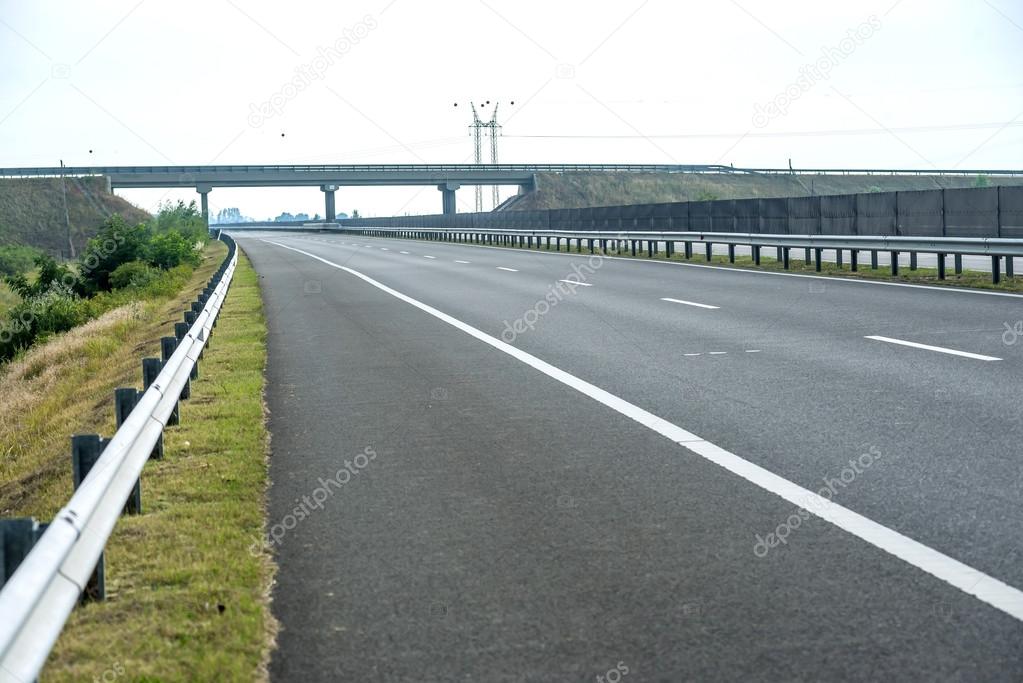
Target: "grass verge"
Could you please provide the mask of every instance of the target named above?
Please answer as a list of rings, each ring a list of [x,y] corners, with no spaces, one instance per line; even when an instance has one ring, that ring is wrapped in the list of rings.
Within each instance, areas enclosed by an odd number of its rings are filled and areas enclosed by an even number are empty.
[[[801,248],[791,250],[790,268],[786,270],[781,261],[766,255],[769,249],[774,254],[774,248],[762,248],[761,265],[755,265],[751,256],[737,256],[734,263],[729,262],[727,255],[713,255],[710,261],[706,260],[701,243],[694,243],[694,253],[692,258],[686,259],[681,251],[677,251],[669,259],[665,252],[656,252],[652,259],[648,258],[644,250],[633,257],[628,250],[602,252],[597,248],[595,253],[614,257],[702,264],[755,270],[797,273],[847,278],[992,290],[1010,292],[1023,292],[1023,277],[1002,277],[1000,284],[993,284],[990,272],[964,269],[961,275],[955,275],[950,256],[945,280],[939,280],[937,268],[918,268],[912,271],[905,265],[900,265],[899,275],[892,276],[888,266],[882,266],[875,270],[870,268],[869,252],[861,252],[857,271],[852,271],[847,260],[842,267],[834,263],[823,262],[821,272],[816,272],[814,263],[796,259],[804,253]],[[546,244],[538,249],[508,245],[499,245],[503,248],[518,249],[533,251],[548,251]],[[571,253],[590,254],[585,244],[583,251],[578,253],[573,247]],[[461,244],[488,246],[481,242],[466,242]]]
[[[4,315],[6,311],[15,305],[20,301],[20,297],[9,289],[5,282],[0,281],[0,316]]]
[[[267,598],[274,565],[253,541],[263,535],[268,441],[264,418],[265,328],[257,276],[242,254],[217,327],[200,365],[200,378],[192,384],[192,399],[180,403],[181,424],[165,431],[165,459],[148,463],[142,475],[143,514],[120,519],[106,549],[106,601],[77,608],[72,614],[44,670],[42,681],[117,680],[146,681],[247,680],[263,679],[275,628]],[[185,290],[167,302],[124,305],[27,353],[0,374],[0,511],[6,516],[32,515],[48,520],[71,494],[69,439],[71,433],[113,433],[112,392],[116,386],[140,386],[141,357],[159,355],[158,338],[170,334],[187,301],[192,300],[227,252],[221,243],[213,243]]]

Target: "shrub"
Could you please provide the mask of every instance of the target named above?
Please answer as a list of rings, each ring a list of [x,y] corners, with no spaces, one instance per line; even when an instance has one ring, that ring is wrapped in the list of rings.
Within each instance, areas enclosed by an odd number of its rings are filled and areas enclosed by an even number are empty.
[[[145,287],[161,276],[159,270],[142,261],[136,260],[119,265],[110,275],[110,284],[113,289],[136,288],[141,288]]]
[[[79,272],[83,293],[90,294],[111,289],[110,274],[121,265],[131,261],[143,259],[151,231],[143,224],[129,227],[119,215],[114,215],[105,222],[97,236],[89,240],[86,248],[79,260]]]
[[[176,230],[171,230],[154,235],[150,240],[145,251],[146,260],[152,265],[166,270],[184,264],[194,266],[198,265],[200,258],[194,247],[195,241],[190,240]]]
[[[9,276],[16,276],[27,272],[32,268],[36,258],[42,254],[38,249],[32,247],[20,245],[8,245],[6,246],[0,246],[0,275]]]
[[[27,348],[37,341],[44,340],[51,335],[69,330],[85,322],[91,317],[88,305],[66,286],[54,283],[46,292],[29,297],[12,307],[0,324],[0,360],[10,360],[19,350]]]

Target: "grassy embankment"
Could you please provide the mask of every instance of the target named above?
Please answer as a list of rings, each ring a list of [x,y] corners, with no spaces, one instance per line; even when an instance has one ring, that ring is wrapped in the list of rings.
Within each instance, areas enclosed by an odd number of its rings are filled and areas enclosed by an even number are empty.
[[[256,274],[243,256],[189,400],[181,403],[181,424],[165,431],[165,459],[148,463],[142,477],[143,515],[121,518],[107,547],[106,601],[82,606],[73,613],[43,672],[42,681],[119,680],[147,681],[250,680],[263,678],[275,627],[267,602],[273,566],[268,556],[249,549],[263,534],[267,444],[262,395],[266,335]],[[71,496],[69,438],[72,433],[113,433],[112,394],[116,386],[140,386],[141,357],[159,355],[158,338],[167,334],[227,252],[221,243],[212,243],[186,287],[175,297],[123,305],[82,326],[38,346],[0,370],[0,515],[50,518]]]

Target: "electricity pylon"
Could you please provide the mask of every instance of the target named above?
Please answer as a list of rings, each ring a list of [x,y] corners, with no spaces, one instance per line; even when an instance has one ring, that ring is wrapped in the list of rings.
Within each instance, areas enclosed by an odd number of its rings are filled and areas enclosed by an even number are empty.
[[[497,137],[500,133],[501,127],[497,121],[498,104],[495,104],[494,110],[490,120],[485,122],[479,117],[474,102],[469,104],[473,115],[473,123],[469,126],[474,142],[474,163],[481,166],[483,162],[483,147],[482,138],[488,131],[490,138],[490,164],[498,164]],[[482,189],[481,185],[475,185],[475,208],[477,212],[482,212],[483,208]],[[492,194],[493,208],[497,207],[500,202],[499,189],[498,185],[492,185]]]

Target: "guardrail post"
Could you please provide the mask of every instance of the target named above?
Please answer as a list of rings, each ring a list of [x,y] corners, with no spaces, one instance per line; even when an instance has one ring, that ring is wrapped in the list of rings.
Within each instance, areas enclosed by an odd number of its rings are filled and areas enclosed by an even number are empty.
[[[178,346],[178,341],[175,336],[161,337],[161,359],[165,365]],[[190,380],[186,380],[185,384],[179,397],[181,399],[186,399],[190,397]],[[175,407],[172,413],[173,424],[178,424],[180,420],[179,406],[175,402]]]
[[[728,254],[729,262],[735,264],[735,244],[728,244]]]
[[[811,248],[806,247],[804,251],[804,264],[808,266],[812,259],[811,254]]]
[[[33,517],[24,517],[0,520],[0,589],[5,585],[31,550],[48,525],[38,523]]]
[[[1009,278],[1014,278],[1014,257],[1008,255],[1005,259],[1005,276]]]
[[[636,240],[631,240],[631,254],[634,258],[637,254],[637,244],[638,244]]]
[[[656,245],[655,241],[647,240],[647,258],[653,258],[655,253],[655,245]]]
[[[814,248],[814,263],[816,272],[822,272],[822,248]]]
[[[588,245],[590,254],[594,254],[595,250],[594,246],[595,242],[594,239],[590,238],[592,239],[588,239]]]
[[[910,252],[910,270],[913,271],[917,270],[918,261],[916,252]]]
[[[890,252],[891,260],[891,275],[896,276],[899,274],[899,252],[894,251]]]
[[[783,268],[787,270],[790,268],[790,251],[788,247],[778,247],[778,255],[783,264]]]
[[[115,393],[115,420],[117,428],[119,429],[137,403],[139,392],[134,388],[116,388]],[[142,510],[141,501],[141,491],[140,480],[137,480],[134,488],[125,505],[125,514],[141,514]]]
[[[713,245],[710,241],[705,244],[705,253],[706,261],[709,262],[712,260],[712,249]]]
[[[786,261],[783,247],[778,246],[780,247],[776,247],[776,261]]]
[[[843,249],[836,249],[836,265],[840,270],[843,266]]]
[[[963,269],[962,254],[954,254],[954,271],[956,275],[962,275]]]
[[[879,268],[878,261],[878,254],[877,250],[871,250],[871,269],[876,270]]]
[[[754,264],[759,266],[761,262],[761,254],[759,245],[751,245],[751,252]]]
[[[665,250],[666,256],[669,260],[673,256],[674,250],[674,241],[665,241]]]
[[[162,364],[160,360],[156,358],[144,358],[142,361],[143,391],[148,390],[153,382],[159,374]],[[162,459],[164,453],[162,431],[149,457],[155,459]]]
[[[850,268],[852,272],[857,272],[858,268],[858,251],[854,249],[850,251]]]
[[[1001,257],[997,255],[991,256],[992,269],[991,267],[992,275],[992,282],[995,284],[999,284],[1001,279]]]
[[[946,254],[938,253],[936,255],[937,261],[938,279],[943,281],[946,277]]]
[[[89,471],[99,458],[105,445],[104,440],[98,435],[94,434],[74,435],[71,440],[72,448],[73,482],[76,491],[87,476]],[[98,601],[105,599],[105,576],[104,557],[105,553],[101,553],[97,564],[84,589],[79,602]]]

